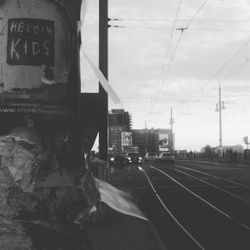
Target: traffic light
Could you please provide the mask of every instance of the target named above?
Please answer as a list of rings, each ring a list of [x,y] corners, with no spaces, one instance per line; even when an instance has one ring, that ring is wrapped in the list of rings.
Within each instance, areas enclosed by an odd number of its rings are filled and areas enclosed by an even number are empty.
[[[243,141],[246,142],[244,143],[248,145],[249,144],[248,140],[248,136],[244,136],[246,137],[243,137]]]

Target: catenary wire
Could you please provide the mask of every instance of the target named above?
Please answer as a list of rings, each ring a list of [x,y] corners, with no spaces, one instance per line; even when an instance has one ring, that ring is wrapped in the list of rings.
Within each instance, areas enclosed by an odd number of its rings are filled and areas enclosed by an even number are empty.
[[[212,28],[207,28],[191,27],[193,28],[188,28],[188,30],[194,30],[207,31],[211,31],[228,32],[237,32],[250,33],[250,30],[238,29],[234,29]],[[170,30],[170,28],[166,28],[164,27],[160,28],[156,27],[150,27],[138,26],[120,25],[110,25],[111,28],[122,28],[137,29],[154,30]]]
[[[178,47],[179,47],[181,39],[183,35],[184,29],[181,29],[181,32],[176,44],[176,47],[175,48],[169,64],[168,63],[168,67],[163,79],[162,80],[162,84],[164,81],[167,77],[170,71],[170,69],[176,55]],[[188,28],[202,9],[204,7],[208,0],[205,0],[201,5],[199,8],[187,23],[185,27],[184,25],[184,28]],[[157,88],[158,92],[160,89],[160,85],[158,89]]]
[[[247,59],[235,69],[222,80],[222,82],[226,81],[227,80],[233,75],[236,73],[249,62],[249,59]]]
[[[174,19],[163,19],[145,18],[110,18],[110,21],[128,22],[132,21],[147,22],[174,22]],[[250,22],[250,19],[195,19],[197,20],[193,20],[193,22],[228,22],[232,23],[230,22]],[[190,19],[177,19],[176,22],[185,22],[190,21]]]
[[[154,89],[156,90],[151,99],[151,103],[152,105],[152,101],[154,101],[154,98],[156,94],[157,93],[162,80],[164,79],[164,77],[165,73],[164,73],[166,66],[166,64],[169,53],[170,46],[173,38],[173,34],[175,29],[176,23],[177,17],[178,19],[179,11],[181,6],[182,0],[180,0],[178,4],[174,21],[172,27],[170,36],[167,47],[164,57],[160,73],[158,80],[156,83],[156,87]],[[151,105],[151,111],[153,109]]]
[[[249,38],[233,55],[219,68],[220,69],[216,71],[212,76],[212,78],[211,76],[207,82],[206,80],[206,83],[198,90],[204,90],[204,89],[207,85],[210,82],[231,62],[242,50],[244,48],[247,46],[250,40]]]
[[[209,0],[205,0],[197,11],[187,24],[186,27],[189,27],[194,20],[195,18],[199,13],[208,1]]]

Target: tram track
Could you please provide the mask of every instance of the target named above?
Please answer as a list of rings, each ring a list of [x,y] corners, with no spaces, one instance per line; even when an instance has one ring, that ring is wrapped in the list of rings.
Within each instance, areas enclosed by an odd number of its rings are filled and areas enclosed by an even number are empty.
[[[219,176],[202,171],[188,167],[184,167],[179,165],[175,165],[175,169],[177,167],[178,168],[182,170],[182,171],[176,169],[174,170],[177,171],[181,172],[184,174],[189,174],[185,171],[191,172],[193,177],[197,178],[197,173],[200,178],[200,181],[212,186],[216,189],[217,189],[242,201],[248,203],[249,201],[250,191],[250,187],[241,183]],[[209,182],[207,181],[202,180],[203,176],[209,177]],[[193,176],[193,174],[196,174],[196,176]]]
[[[244,181],[244,177],[241,181],[236,181],[231,178],[234,176],[227,177],[222,174],[229,171],[225,171],[225,169],[230,169],[233,171],[237,171],[241,170],[243,171],[247,171],[249,177],[249,173],[250,167],[245,167],[243,168],[239,166],[221,165],[217,162],[215,166],[214,163],[204,162],[200,161],[198,162],[194,161],[190,161],[190,163],[189,163],[185,161],[178,161],[178,164],[174,166],[180,166],[181,163],[181,167],[184,168],[192,169],[193,171],[200,172],[207,175],[207,176],[211,176],[219,178],[228,182],[232,184],[236,184],[250,190],[250,185],[247,177],[247,179],[248,183],[246,184],[241,182]],[[217,173],[216,175],[213,173],[216,169]],[[190,168],[190,165],[192,165],[192,168]],[[203,171],[200,170],[202,167]],[[188,167],[185,166],[188,165]],[[211,174],[212,171],[213,174]]]
[[[224,177],[216,175],[206,172],[195,169],[188,167],[181,166],[179,165],[175,165],[175,167],[177,167],[188,170],[195,172],[200,173],[204,175],[212,177],[216,179],[222,180],[231,184],[232,184],[245,188],[250,191],[250,186],[246,185],[236,181],[234,181]]]
[[[171,218],[178,226],[190,239],[194,243],[197,248],[197,249],[201,249],[203,250],[204,248],[195,238],[178,220],[167,207],[161,198],[158,194],[150,178],[146,172],[145,170],[140,167],[138,167],[143,173],[145,176],[149,184],[158,200],[164,209],[169,215]]]
[[[245,199],[233,194],[229,194],[225,189],[223,191],[208,184],[203,180],[191,175],[185,171],[173,168],[159,169],[149,165],[145,165],[141,169],[158,200],[165,210],[185,233],[189,236],[196,245],[197,249],[249,249],[250,245],[250,229],[249,225],[234,217],[229,214],[210,201],[198,194],[186,183],[184,185],[180,180],[180,175],[185,176],[189,178],[193,178],[191,183],[204,181],[205,187],[208,191],[210,197],[215,192],[218,200],[222,192],[224,200],[226,195],[238,202],[246,203]],[[168,189],[166,185],[159,184],[153,180],[156,175],[160,176],[164,175],[165,177],[176,185],[176,189]],[[226,234],[221,235],[224,229]]]

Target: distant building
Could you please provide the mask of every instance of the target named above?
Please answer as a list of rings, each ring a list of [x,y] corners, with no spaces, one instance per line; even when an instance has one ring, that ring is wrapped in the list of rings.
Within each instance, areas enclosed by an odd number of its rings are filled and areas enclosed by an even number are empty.
[[[137,146],[140,154],[144,156],[146,153],[147,152],[158,152],[159,144],[159,136],[156,130],[154,129],[133,129],[132,132],[132,138],[133,146]]]
[[[131,118],[129,112],[128,112],[123,109],[112,109],[109,113],[108,117],[109,119],[109,148],[112,148],[113,152],[116,153],[121,153],[123,150],[123,144],[127,146],[132,145],[132,142],[130,138],[132,138],[131,132],[130,134],[131,128]]]
[[[174,150],[175,145],[174,140],[174,135],[172,140],[171,129],[135,129],[131,130],[131,118],[129,113],[123,109],[112,109],[109,113],[109,148],[114,154],[133,152],[139,152],[143,156],[148,152],[158,152],[169,151]]]
[[[112,109],[109,113],[109,127],[116,126],[123,128],[124,131],[130,131],[131,129],[131,118],[129,112],[128,112],[123,109]]]
[[[136,129],[132,130],[132,136],[133,146],[138,146],[140,155],[145,155],[147,151],[148,152],[155,152],[157,153],[165,151],[169,151],[173,150],[173,152],[175,148],[174,133],[173,136],[173,141],[172,139],[171,130],[169,129],[157,129],[151,128],[153,129]]]

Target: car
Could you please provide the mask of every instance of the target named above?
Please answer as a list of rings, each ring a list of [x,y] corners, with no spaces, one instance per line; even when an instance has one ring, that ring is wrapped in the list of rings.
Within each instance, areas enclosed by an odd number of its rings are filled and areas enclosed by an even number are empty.
[[[128,157],[131,161],[132,164],[142,164],[142,158],[139,153],[128,153]]]
[[[147,152],[144,158],[145,162],[152,162],[156,161],[157,153],[153,152]]]
[[[115,166],[113,167],[118,168],[120,169],[131,163],[131,161],[130,157],[129,157],[126,155],[118,155],[114,156],[111,156],[109,160],[110,167],[111,166]]]
[[[173,154],[170,152],[163,152],[157,157],[156,162],[162,163],[160,162],[168,162],[173,163],[175,162],[175,158]]]

